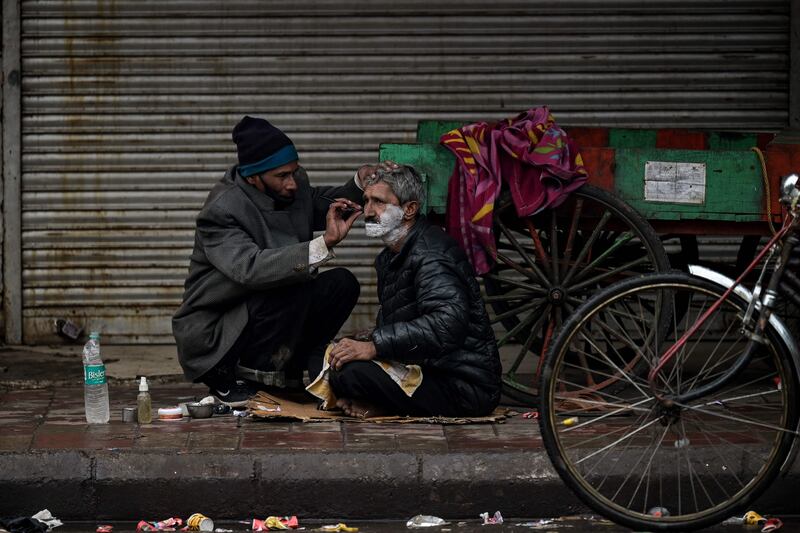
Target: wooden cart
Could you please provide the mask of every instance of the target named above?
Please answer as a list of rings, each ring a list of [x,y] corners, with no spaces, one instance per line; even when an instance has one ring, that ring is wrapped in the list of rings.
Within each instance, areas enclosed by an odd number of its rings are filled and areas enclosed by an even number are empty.
[[[483,279],[486,301],[504,357],[504,392],[528,404],[536,398],[540,362],[560,324],[591,292],[622,278],[671,268],[661,240],[671,235],[680,239],[681,253],[672,257],[675,268],[697,261],[697,237],[703,235],[741,235],[740,261],[745,261],[755,250],[760,237],[769,233],[771,224],[781,224],[776,192],[781,176],[800,168],[800,139],[765,133],[575,127],[566,129],[579,146],[590,176],[589,183],[571,195],[562,206],[528,217],[518,217],[508,195],[501,195],[494,208],[494,230],[498,252],[497,264]],[[439,143],[439,137],[462,123],[428,121],[419,123],[416,144],[381,144],[379,157],[413,165],[425,178],[428,197],[424,212],[443,221],[447,200],[447,185],[455,164],[455,157]],[[575,363],[586,367],[585,394],[613,386],[614,376],[605,380],[590,371],[593,362],[584,360]],[[624,363],[637,365],[636,359]]]

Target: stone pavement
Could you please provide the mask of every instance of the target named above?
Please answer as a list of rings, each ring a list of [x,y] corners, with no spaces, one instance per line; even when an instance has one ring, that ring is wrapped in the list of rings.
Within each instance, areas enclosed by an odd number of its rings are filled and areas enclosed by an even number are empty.
[[[75,385],[74,375],[81,376],[79,359],[65,358],[60,365],[51,353],[0,350],[0,516],[30,515],[45,508],[63,520],[163,518],[201,512],[219,519],[240,519],[254,516],[294,514],[306,519],[401,519],[423,513],[451,518],[476,517],[480,512],[500,510],[507,517],[549,517],[587,511],[558,479],[542,447],[536,422],[516,415],[503,423],[462,425],[382,424],[355,422],[293,423],[219,416],[206,420],[157,421],[143,426],[121,422],[121,407],[135,405],[135,380],[118,363],[110,387],[112,419],[108,425],[88,426],[84,420],[82,387]],[[165,372],[150,385],[154,409],[202,398],[208,390]],[[759,502],[759,512],[797,514],[795,497],[800,484],[796,465],[791,476],[777,483]],[[20,379],[21,365],[37,378]],[[141,367],[141,357],[135,356],[128,370]],[[128,352],[119,351],[121,361]]]

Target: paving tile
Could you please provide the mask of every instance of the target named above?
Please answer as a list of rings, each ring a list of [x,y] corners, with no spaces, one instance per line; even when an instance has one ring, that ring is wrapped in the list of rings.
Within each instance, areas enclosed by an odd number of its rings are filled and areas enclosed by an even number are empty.
[[[94,448],[94,441],[82,432],[46,432],[35,434],[33,441],[31,445],[31,449],[59,449],[63,450],[70,449],[85,449]]]
[[[428,452],[441,452],[447,450],[447,442],[443,436],[439,437],[413,436],[398,434],[396,438],[398,450],[403,451]]]
[[[344,445],[345,449],[352,450],[398,450],[397,438],[393,435],[379,435],[357,434],[355,435],[346,435]]]
[[[321,432],[341,432],[342,426],[341,422],[336,421],[334,422],[310,422],[306,423],[302,422],[294,422],[290,423],[290,431],[295,433],[304,432],[310,432],[314,433]]]
[[[33,438],[33,433],[27,434],[20,433],[18,434],[5,434],[0,434],[0,451],[24,452],[28,450]]]
[[[188,447],[190,451],[195,451],[207,449],[230,449],[234,450],[238,448],[241,437],[238,432],[228,433],[223,434],[206,432],[193,432],[189,434]]]
[[[498,434],[493,424],[471,424],[469,425],[454,425],[444,426],[444,432],[447,439],[456,438],[463,436],[478,438],[495,438]]]
[[[292,433],[271,432],[269,433],[245,433],[242,438],[241,449],[259,449],[277,448],[300,449],[314,449],[318,450],[333,449],[341,449],[343,446],[343,440],[340,433],[328,432],[314,432]]]
[[[154,431],[141,431],[134,439],[134,448],[139,449],[166,448],[177,450],[188,450],[188,438],[190,433],[186,432],[172,433],[165,433]]]
[[[241,427],[244,432],[251,433],[289,432],[291,429],[291,423],[275,421],[251,420],[244,420]]]

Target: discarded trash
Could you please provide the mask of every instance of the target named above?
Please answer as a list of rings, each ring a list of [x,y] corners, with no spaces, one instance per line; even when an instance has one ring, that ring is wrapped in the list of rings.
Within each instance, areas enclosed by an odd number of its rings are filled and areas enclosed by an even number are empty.
[[[182,419],[183,415],[180,407],[166,407],[158,409],[158,419],[163,421],[170,420],[178,420]]]
[[[549,530],[556,521],[557,520],[551,519],[541,519],[536,521],[530,522],[521,523],[513,524],[517,527],[524,527],[536,529],[545,528],[546,526]]]
[[[744,518],[742,517],[730,517],[722,522],[722,525],[740,525],[744,524]]]
[[[538,420],[539,418],[539,414],[537,410],[533,410],[533,411],[526,412],[521,415],[523,419],[529,419]]]
[[[648,512],[649,515],[658,518],[671,516],[669,510],[663,507],[652,507]]]
[[[500,511],[496,511],[493,516],[489,516],[488,512],[481,513],[480,516],[483,521],[483,525],[487,525],[502,524],[503,522],[503,518]]]
[[[234,530],[230,529],[220,528],[215,528],[214,532],[217,533],[233,533]]]
[[[37,513],[31,517],[0,518],[0,530],[5,530],[11,533],[43,533],[61,525],[63,523],[52,516],[49,510],[45,509]]]
[[[783,525],[782,521],[777,518],[771,518],[766,521],[761,531],[763,533],[768,533],[780,529]]]
[[[43,523],[47,526],[48,531],[63,524],[60,520],[52,516],[49,510],[45,509],[35,514],[30,518],[32,518],[39,521]]]
[[[295,529],[299,527],[298,520],[296,516],[287,517],[270,516],[263,520],[253,519],[252,524],[252,530],[257,531],[280,530]]]
[[[749,511],[743,516],[743,520],[746,525],[758,525],[766,522],[766,519],[762,516],[754,511]]]
[[[674,447],[677,448],[684,448],[688,446],[689,446],[690,442],[689,438],[683,437],[679,439],[677,439],[674,443]]]
[[[565,426],[569,427],[574,425],[579,421],[578,417],[571,417],[563,420],[562,423]]]
[[[427,515],[416,515],[407,521],[406,528],[415,528],[434,527],[443,525],[448,524],[445,520],[439,517]]]
[[[136,531],[175,531],[183,525],[183,519],[176,517],[175,517],[156,522],[149,522],[142,520],[137,524]]]
[[[113,531],[113,525],[98,525],[96,529],[96,533],[112,533]]]
[[[78,339],[83,331],[83,328],[67,319],[59,319],[55,320],[56,333],[73,341]]]
[[[194,513],[187,519],[186,523],[188,527],[189,531],[198,531],[209,532],[214,530],[214,523],[211,519],[200,513]]]
[[[348,527],[345,523],[341,523],[334,525],[325,525],[320,528],[320,530],[328,532],[356,533],[360,530],[356,527]]]

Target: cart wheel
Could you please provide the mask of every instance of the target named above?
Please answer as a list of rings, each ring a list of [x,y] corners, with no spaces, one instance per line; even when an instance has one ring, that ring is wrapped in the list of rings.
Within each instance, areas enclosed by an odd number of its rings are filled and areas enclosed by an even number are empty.
[[[649,272],[663,272],[669,270],[669,262],[661,242],[648,222],[632,208],[613,194],[590,185],[584,185],[559,206],[528,217],[518,217],[509,195],[501,197],[496,204],[494,230],[497,246],[497,265],[483,277],[487,304],[492,324],[499,327],[498,347],[518,343],[519,349],[514,360],[503,368],[503,391],[505,395],[523,403],[536,401],[541,365],[551,340],[564,320],[592,293],[616,281]],[[583,395],[611,386],[619,380],[619,376],[598,376],[590,360],[575,360],[576,366],[586,368]],[[638,361],[631,361],[628,372]]]

